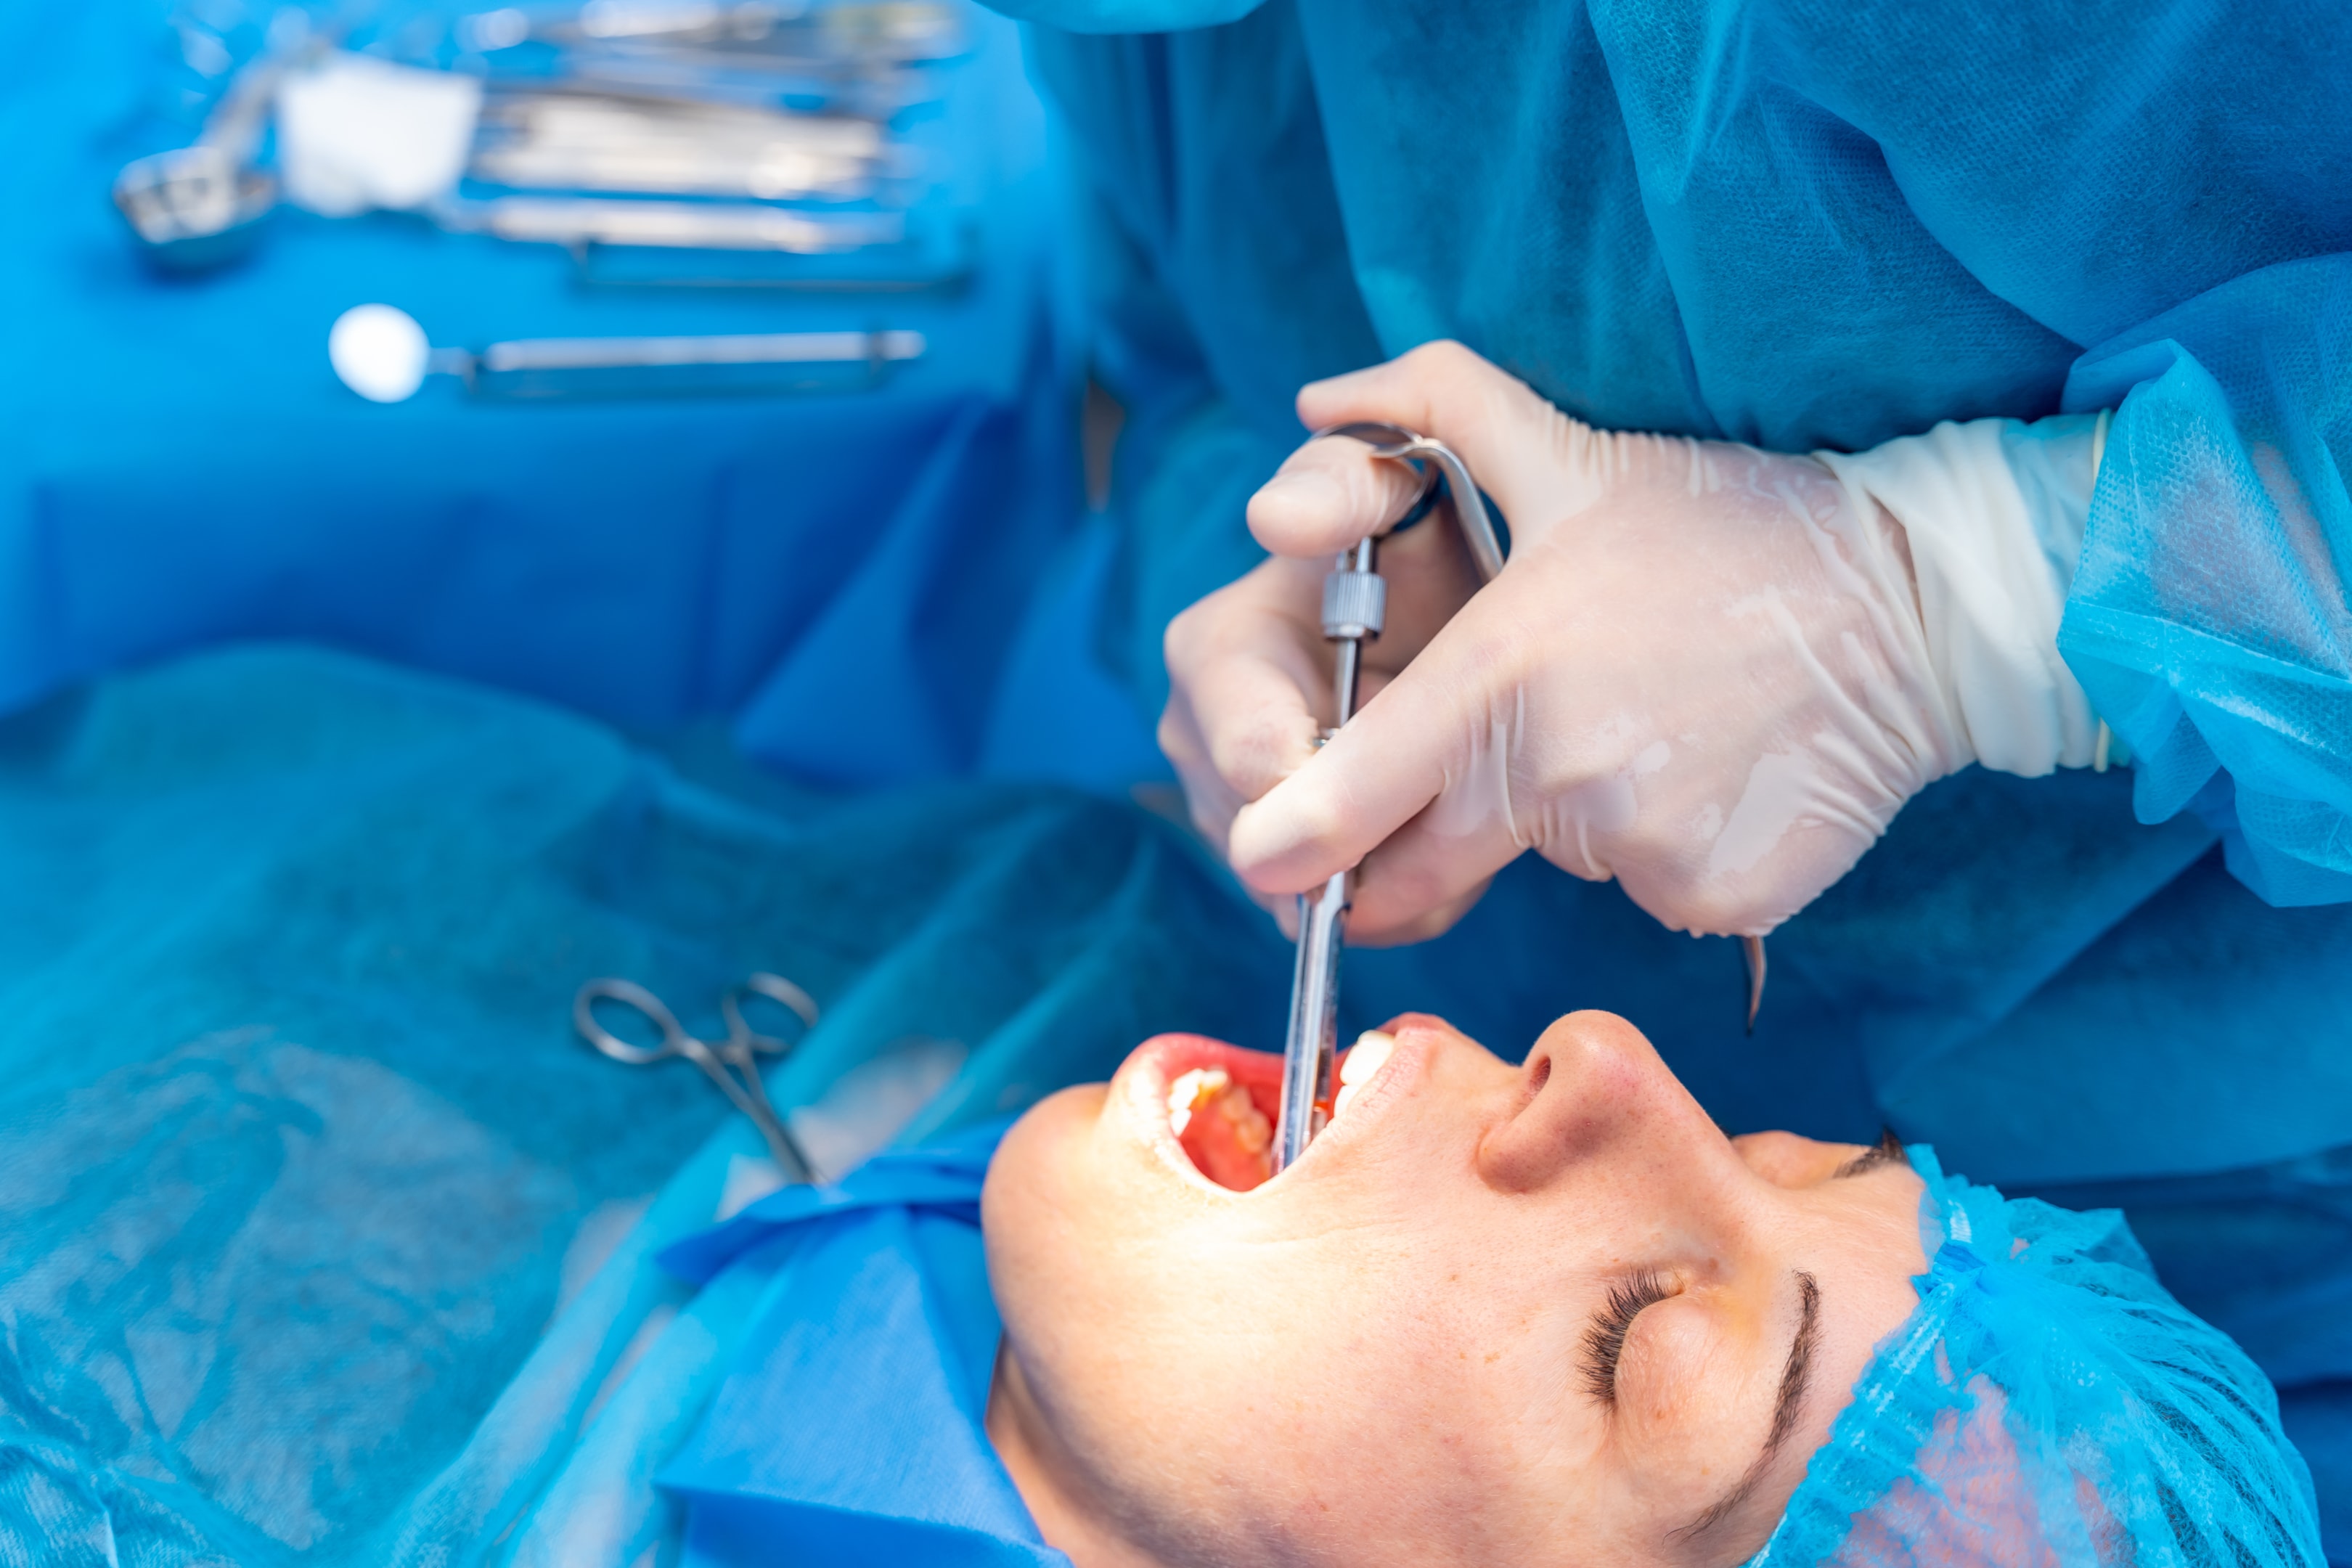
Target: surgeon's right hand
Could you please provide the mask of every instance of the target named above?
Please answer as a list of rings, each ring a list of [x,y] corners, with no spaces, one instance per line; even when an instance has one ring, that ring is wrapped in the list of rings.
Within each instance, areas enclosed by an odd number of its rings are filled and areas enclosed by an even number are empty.
[[[1315,741],[1330,716],[1330,653],[1319,631],[1319,586],[1336,552],[1394,520],[1411,496],[1411,478],[1348,438],[1308,443],[1251,502],[1250,525],[1277,557],[1179,616],[1166,638],[1172,694],[1160,732],[1201,827],[1279,917],[1291,895],[1361,863],[1349,932],[1359,942],[1417,941],[1454,923],[1505,863],[1529,848],[1581,878],[1622,880],[1630,897],[1667,926],[1697,933],[1763,934],[1848,870],[1911,795],[1975,754],[1929,659],[1903,529],[1877,503],[1820,460],[1726,443],[1591,430],[1459,344],[1437,344],[1302,392],[1299,411],[1310,426],[1375,419],[1423,431],[1454,447],[1509,520],[1514,553],[1499,578],[1480,589],[1450,527],[1416,527],[1382,549],[1393,602],[1390,631],[1367,652],[1366,697],[1349,726],[1319,751]]]
[[[1221,855],[1229,855],[1228,836],[1237,813],[1294,773],[1313,752],[1335,716],[1331,647],[1321,633],[1321,593],[1333,553],[1279,554],[1180,614],[1167,630],[1164,647],[1171,690],[1158,730],[1159,742],[1178,773],[1195,827]],[[1389,584],[1384,633],[1363,649],[1358,692],[1359,710],[1461,609],[1479,585],[1477,570],[1444,511],[1382,542],[1378,563]],[[1339,437],[1304,444],[1249,503],[1250,526],[1262,542],[1286,542],[1302,529],[1318,531],[1328,514],[1367,518],[1383,528],[1408,510],[1420,491],[1412,474],[1397,463],[1370,460],[1361,443]],[[1483,892],[1483,879],[1449,907],[1393,930],[1349,917],[1356,942],[1402,942],[1444,930]],[[1257,889],[1244,885],[1294,937],[1296,898]]]

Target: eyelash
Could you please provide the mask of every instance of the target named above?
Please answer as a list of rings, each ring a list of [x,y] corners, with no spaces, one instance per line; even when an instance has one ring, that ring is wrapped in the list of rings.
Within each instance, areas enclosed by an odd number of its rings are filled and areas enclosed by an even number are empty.
[[[1607,1301],[1586,1332],[1584,1374],[1589,1393],[1604,1406],[1613,1407],[1616,1400],[1616,1376],[1623,1345],[1635,1316],[1647,1308],[1669,1298],[1675,1292],[1665,1277],[1648,1270],[1612,1284]]]
[[[1833,1174],[1833,1179],[1858,1176],[1887,1164],[1908,1163],[1907,1149],[1891,1129],[1884,1129],[1878,1143],[1843,1164]]]

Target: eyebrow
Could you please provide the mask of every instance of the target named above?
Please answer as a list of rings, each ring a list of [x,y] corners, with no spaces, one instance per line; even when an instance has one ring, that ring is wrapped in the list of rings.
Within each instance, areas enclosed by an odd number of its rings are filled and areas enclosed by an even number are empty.
[[[1861,1175],[1882,1166],[1907,1162],[1907,1152],[1905,1145],[1891,1129],[1882,1128],[1882,1137],[1876,1144],[1847,1162],[1833,1173],[1832,1180]]]
[[[1801,1270],[1795,1274],[1801,1299],[1800,1321],[1788,1354],[1776,1399],[1770,1428],[1761,1450],[1737,1484],[1691,1522],[1670,1532],[1669,1540],[1683,1541],[1696,1537],[1713,1528],[1746,1502],[1764,1479],[1773,1458],[1794,1428],[1808,1395],[1819,1338],[1819,1289],[1813,1275]]]

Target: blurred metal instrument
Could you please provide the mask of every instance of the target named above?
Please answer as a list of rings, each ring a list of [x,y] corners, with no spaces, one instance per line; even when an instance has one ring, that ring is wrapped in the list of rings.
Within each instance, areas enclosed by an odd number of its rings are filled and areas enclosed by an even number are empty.
[[[581,197],[509,195],[472,202],[452,201],[435,205],[432,216],[446,228],[487,233],[509,240],[555,244],[577,251],[595,246],[833,255],[900,243],[907,236],[905,216],[893,212],[820,214],[751,203],[669,202]]]
[[[801,114],[766,108],[595,91],[551,90],[493,93],[486,102],[469,173],[477,180],[517,189],[625,192],[645,195],[851,201],[873,197],[882,179],[911,171],[912,151],[889,141],[880,122],[858,116]]]
[[[763,0],[589,0],[584,5],[505,6],[460,18],[457,36],[463,47],[489,56],[529,44],[560,50],[565,74],[577,81],[630,87],[698,98],[772,101],[780,90],[836,109],[848,108],[881,118],[937,96],[937,85],[921,68],[965,54],[971,42],[957,11],[938,0],[862,0],[827,5]]]
[[[373,402],[397,403],[414,395],[428,374],[456,374],[477,394],[519,398],[670,395],[815,389],[853,390],[877,383],[893,366],[919,357],[928,346],[920,332],[889,330],[692,336],[540,339],[494,342],[480,351],[432,347],[415,319],[389,305],[370,304],[347,310],[330,332],[329,359],[344,384]]]
[[[952,58],[970,47],[964,29],[953,8],[936,0],[878,0],[819,5],[757,0],[720,4],[706,0],[589,0],[582,5],[503,7],[462,17],[458,39],[467,48],[486,53],[534,42],[578,49],[659,52],[698,62],[805,72],[848,65],[920,64]]]
[[[246,252],[278,200],[278,181],[253,163],[282,77],[332,47],[332,33],[312,31],[304,24],[276,34],[270,48],[238,70],[207,117],[195,143],[137,159],[122,167],[112,186],[113,200],[152,260],[175,270],[194,270],[219,265]],[[299,22],[302,13],[290,10],[285,14]]]
[[[1297,955],[1286,1042],[1280,1108],[1273,1151],[1277,1172],[1299,1158],[1328,1119],[1336,1050],[1339,958],[1353,868],[1333,874],[1318,890],[1298,895]],[[1409,521],[1442,484],[1482,580],[1492,581],[1504,567],[1504,552],[1477,487],[1458,456],[1436,440],[1386,424],[1360,422],[1317,431],[1313,438],[1344,436],[1367,443],[1375,458],[1408,463],[1422,478],[1422,490]],[[1384,629],[1386,586],[1376,567],[1378,536],[1370,536],[1342,554],[1323,585],[1323,634],[1335,644],[1335,724],[1323,737],[1327,741],[1354,715],[1363,646]]]
[[[585,1041],[606,1058],[633,1066],[647,1066],[676,1057],[689,1060],[704,1072],[735,1108],[753,1121],[788,1182],[814,1181],[814,1167],[769,1100],[760,1069],[760,1056],[780,1057],[791,1048],[788,1041],[753,1030],[742,1014],[743,1001],[761,996],[796,1015],[806,1028],[815,1026],[819,1009],[804,991],[782,976],[760,971],[723,994],[719,1007],[728,1030],[723,1039],[706,1041],[688,1034],[662,1000],[635,981],[608,977],[589,980],[576,992],[572,1013],[575,1028]],[[649,1047],[632,1045],[602,1026],[595,1018],[594,1005],[601,1001],[633,1009],[654,1026],[661,1038]]]
[[[927,345],[921,334],[908,330],[662,337],[549,339],[494,342],[476,355],[462,350],[436,350],[433,369],[462,376],[472,389],[520,398],[589,392],[708,391],[784,384],[803,388],[862,385],[879,380],[890,366],[919,357]],[[728,376],[666,374],[682,371],[752,373]]]

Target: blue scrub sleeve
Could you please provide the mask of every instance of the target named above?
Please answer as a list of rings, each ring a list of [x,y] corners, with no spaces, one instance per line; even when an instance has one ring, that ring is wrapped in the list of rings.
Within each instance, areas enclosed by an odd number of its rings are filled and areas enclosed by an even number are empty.
[[[1168,695],[1160,637],[1185,606],[1244,574],[1264,558],[1243,521],[1247,499],[1304,437],[1292,401],[1300,382],[1374,363],[1383,356],[1352,273],[1296,7],[1274,3],[1228,26],[1202,6],[1181,36],[1097,37],[1050,26],[1027,30],[1032,71],[1070,124],[1076,184],[1070,208],[1082,288],[1087,368],[1126,413],[1111,465],[1110,509],[1120,540],[1098,628],[1098,651],[1149,719],[1157,716]],[[1108,8],[1087,16],[1054,16],[1067,27],[1108,27]],[[1267,356],[1288,368],[1278,377],[1261,373]]]

